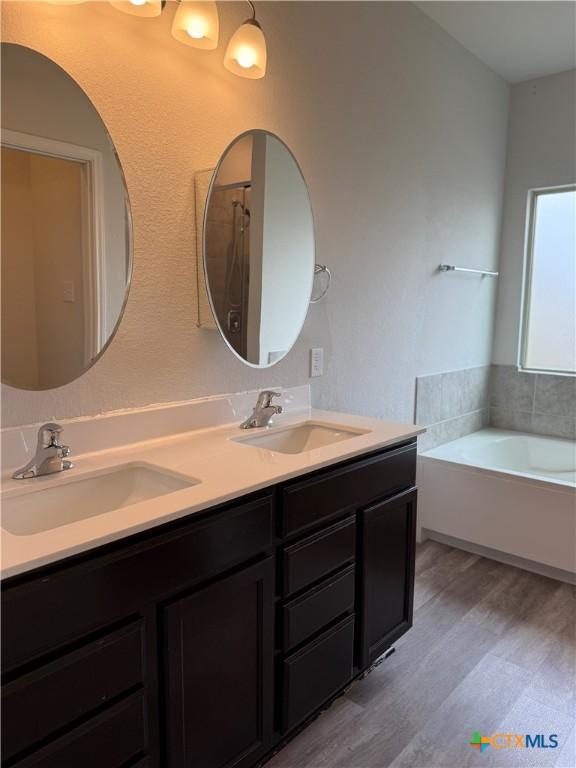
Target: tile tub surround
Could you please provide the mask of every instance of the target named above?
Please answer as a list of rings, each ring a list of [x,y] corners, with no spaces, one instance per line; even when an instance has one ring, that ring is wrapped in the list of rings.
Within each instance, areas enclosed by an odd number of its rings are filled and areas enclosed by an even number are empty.
[[[424,451],[453,440],[488,426],[489,416],[490,388],[490,365],[470,368],[416,377],[415,419],[417,423],[427,427],[427,433],[419,438],[419,450]]]
[[[576,439],[576,377],[519,371],[516,366],[492,365],[458,370],[416,377],[415,422],[427,427],[427,432],[419,440],[419,451],[423,452],[489,426],[498,428],[563,438]]]
[[[499,428],[572,439],[576,439],[576,377],[572,376],[525,372],[519,371],[515,366],[495,365],[492,367],[490,404],[490,425]]]

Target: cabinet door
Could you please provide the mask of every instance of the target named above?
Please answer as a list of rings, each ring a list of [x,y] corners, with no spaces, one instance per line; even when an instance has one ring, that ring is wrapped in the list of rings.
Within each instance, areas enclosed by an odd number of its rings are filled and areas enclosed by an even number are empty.
[[[273,723],[273,597],[274,581],[273,558],[261,562],[176,602],[165,608],[166,676],[166,703],[167,765],[171,768],[243,768],[251,765],[270,748]]]
[[[412,626],[416,522],[416,490],[412,489],[360,511],[361,531],[361,601],[362,607],[361,620],[360,667],[366,668],[383,653]]]

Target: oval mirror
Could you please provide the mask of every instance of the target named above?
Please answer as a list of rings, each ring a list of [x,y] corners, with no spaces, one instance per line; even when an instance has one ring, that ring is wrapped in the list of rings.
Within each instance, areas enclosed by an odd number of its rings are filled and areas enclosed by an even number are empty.
[[[65,71],[45,56],[19,45],[2,43],[1,96],[1,147],[2,307],[1,312],[2,380],[12,386],[36,391],[62,386],[83,374],[102,354],[117,329],[126,302],[132,267],[130,209],[122,172],[111,138],[100,116],[84,92]]]
[[[280,139],[267,131],[253,130],[238,137],[225,151],[213,176],[205,210],[204,233],[204,265],[207,287],[213,314],[221,334],[234,353],[250,366],[262,368],[269,367],[283,358],[293,346],[303,326],[311,296],[315,258],[313,218],[306,184],[294,156]]]

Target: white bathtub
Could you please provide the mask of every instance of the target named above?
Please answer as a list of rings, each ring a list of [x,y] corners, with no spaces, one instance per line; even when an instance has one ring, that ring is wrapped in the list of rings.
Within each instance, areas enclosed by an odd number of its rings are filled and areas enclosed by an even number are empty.
[[[576,442],[494,429],[485,429],[421,454],[418,461],[419,513],[420,539],[434,538],[572,582],[576,581]]]

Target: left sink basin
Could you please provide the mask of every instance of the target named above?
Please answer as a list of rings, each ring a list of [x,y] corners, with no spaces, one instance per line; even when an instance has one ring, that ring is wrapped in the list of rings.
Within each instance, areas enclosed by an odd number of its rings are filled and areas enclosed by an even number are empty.
[[[45,484],[50,482],[50,478],[44,478],[42,487],[31,489],[2,499],[2,527],[14,535],[26,536],[39,533],[165,495],[197,485],[200,481],[166,472],[158,468],[140,464],[128,464],[119,466],[107,471],[78,478],[51,487]]]

